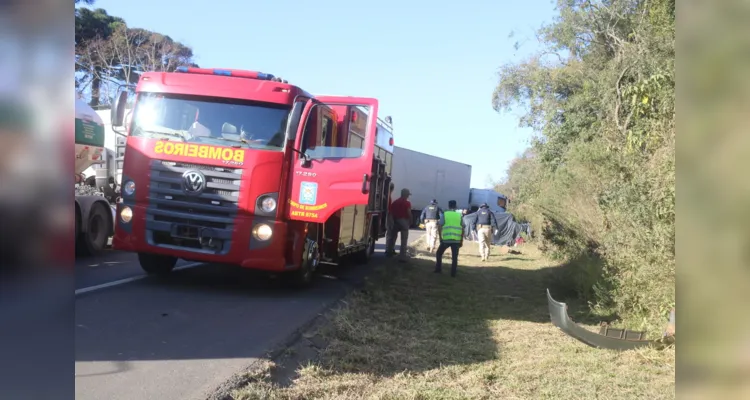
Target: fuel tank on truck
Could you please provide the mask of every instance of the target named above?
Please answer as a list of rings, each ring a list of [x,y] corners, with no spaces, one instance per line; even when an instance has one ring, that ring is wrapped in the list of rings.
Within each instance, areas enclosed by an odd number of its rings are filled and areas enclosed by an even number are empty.
[[[75,174],[79,174],[85,171],[102,159],[105,143],[105,127],[102,119],[93,108],[80,98],[75,98],[75,105]]]

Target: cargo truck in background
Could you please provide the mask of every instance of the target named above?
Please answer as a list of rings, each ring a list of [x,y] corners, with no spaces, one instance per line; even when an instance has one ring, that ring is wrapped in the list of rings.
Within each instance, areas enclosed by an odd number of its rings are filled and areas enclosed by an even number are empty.
[[[108,246],[109,239],[113,236],[115,222],[114,218],[115,206],[119,196],[118,192],[119,176],[124,148],[125,138],[117,135],[112,131],[108,120],[110,111],[96,111],[80,98],[75,99],[75,153],[74,157],[75,191],[74,202],[76,255],[96,255]]]
[[[418,220],[422,211],[432,199],[436,199],[441,208],[446,209],[449,200],[456,200],[459,209],[469,209],[469,203],[471,172],[471,165],[466,164],[396,146],[393,153],[393,168],[392,177],[394,184],[394,199],[398,196],[402,188],[408,188],[411,192],[410,200],[413,214],[412,227],[418,226]]]
[[[167,274],[173,269],[178,259],[240,266],[287,277],[295,286],[308,286],[320,262],[339,263],[349,258],[365,263],[374,252],[376,239],[384,237],[393,151],[393,138],[390,118],[378,119],[378,100],[370,98],[313,95],[270,74],[248,71],[181,67],[175,72],[149,72],[142,74],[135,89],[136,98],[131,122],[124,125],[126,90],[117,95],[112,110],[112,124],[127,132],[121,190],[122,202],[117,204],[116,225],[113,248],[137,253],[141,267],[148,274]]]

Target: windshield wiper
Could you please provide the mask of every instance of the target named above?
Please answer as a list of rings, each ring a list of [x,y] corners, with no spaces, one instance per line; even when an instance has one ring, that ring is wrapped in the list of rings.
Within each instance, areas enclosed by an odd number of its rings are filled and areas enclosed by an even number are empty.
[[[213,139],[232,142],[237,143],[241,143],[248,144],[250,143],[246,140],[241,138],[238,140],[225,138],[223,137],[212,137],[212,139]],[[243,147],[241,145],[237,144],[235,145],[230,146],[232,147],[239,148]]]
[[[178,138],[182,140],[180,141],[187,142],[186,138],[182,135],[178,133],[170,131],[164,130],[151,130],[140,128],[139,129],[139,130],[145,133],[155,134],[160,135],[165,135]],[[162,138],[158,138],[161,140],[168,140],[170,139]]]

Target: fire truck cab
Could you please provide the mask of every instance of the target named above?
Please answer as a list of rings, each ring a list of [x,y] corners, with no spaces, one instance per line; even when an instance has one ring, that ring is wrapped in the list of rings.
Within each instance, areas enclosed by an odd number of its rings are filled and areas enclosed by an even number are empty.
[[[122,201],[118,206],[113,248],[137,253],[142,267],[149,275],[170,273],[178,259],[235,265],[285,275],[297,286],[308,286],[320,262],[339,263],[349,257],[365,262],[373,253],[377,239],[384,237],[393,142],[391,118],[378,119],[378,100],[371,98],[312,95],[269,74],[248,71],[193,68],[181,68],[172,73],[154,72],[144,73],[135,89],[135,105],[125,130],[128,135],[123,167]],[[123,126],[127,90],[121,92],[112,108],[112,126]]]

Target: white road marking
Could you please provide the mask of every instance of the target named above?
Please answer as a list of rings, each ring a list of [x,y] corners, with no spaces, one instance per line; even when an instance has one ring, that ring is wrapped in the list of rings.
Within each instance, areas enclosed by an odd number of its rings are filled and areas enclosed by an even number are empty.
[[[81,294],[106,288],[124,284],[136,281],[143,279],[148,276],[144,274],[145,275],[141,275],[118,280],[88,287],[75,290],[75,295]],[[176,267],[173,269],[174,271],[192,268],[206,263],[192,263]]]

